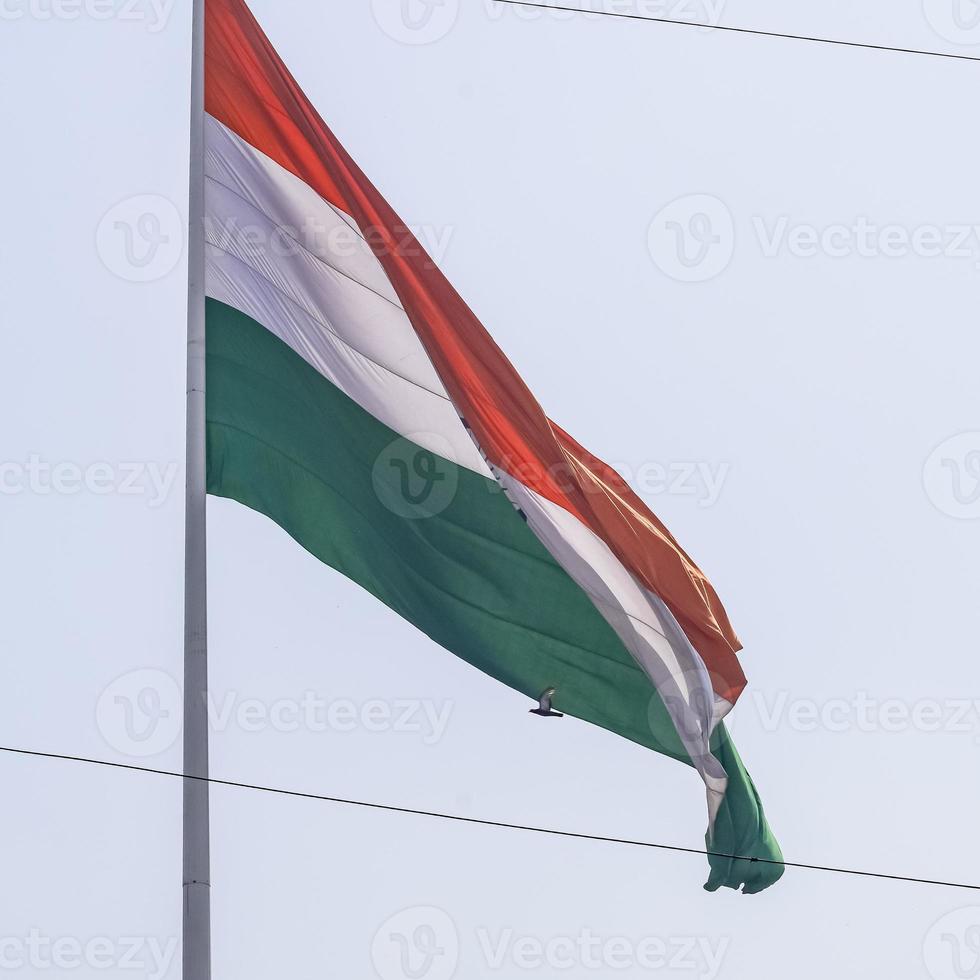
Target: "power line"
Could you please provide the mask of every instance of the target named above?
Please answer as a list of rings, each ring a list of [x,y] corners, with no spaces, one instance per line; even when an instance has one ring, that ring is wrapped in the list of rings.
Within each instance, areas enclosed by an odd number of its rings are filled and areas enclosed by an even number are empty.
[[[174,771],[85,757],[0,746],[0,752],[23,756],[65,761],[206,782],[210,784],[296,798],[320,801],[483,826],[543,834],[560,837],[654,849],[775,865],[791,868],[822,871],[864,877],[973,890],[980,890],[980,885],[788,861],[782,861],[660,843],[569,831],[411,808],[394,805],[335,797],[326,795],[216,778],[187,775]]]
[[[802,41],[869,50],[908,54],[954,60],[978,62],[980,57],[915,48],[900,47],[839,39],[785,33],[740,27],[678,20],[668,18],[627,13],[539,3],[532,0],[495,0],[499,3],[582,14],[591,14],[615,18],[713,30],[754,36]]]

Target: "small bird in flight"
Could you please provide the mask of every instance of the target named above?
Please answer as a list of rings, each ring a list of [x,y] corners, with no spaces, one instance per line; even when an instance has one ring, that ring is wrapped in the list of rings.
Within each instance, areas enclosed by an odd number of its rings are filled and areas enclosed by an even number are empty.
[[[530,709],[528,713],[533,713],[545,717],[564,717],[563,714],[552,709],[552,699],[556,692],[556,688],[550,687],[540,695],[538,707]]]

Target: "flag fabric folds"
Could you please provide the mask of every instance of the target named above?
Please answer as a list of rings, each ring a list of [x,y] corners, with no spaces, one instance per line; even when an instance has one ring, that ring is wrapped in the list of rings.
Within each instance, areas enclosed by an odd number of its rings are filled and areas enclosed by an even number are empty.
[[[549,419],[499,348],[413,236],[337,141],[296,83],[241,0],[208,0],[206,10],[205,173],[208,489],[268,515],[316,557],[350,577],[451,652],[532,699],[554,686],[556,708],[691,765],[704,782],[708,808],[709,890],[723,885],[758,892],[782,875],[781,856],[756,792],[721,721],[746,685],[737,656],[740,645],[718,597],[703,573],[619,475]]]

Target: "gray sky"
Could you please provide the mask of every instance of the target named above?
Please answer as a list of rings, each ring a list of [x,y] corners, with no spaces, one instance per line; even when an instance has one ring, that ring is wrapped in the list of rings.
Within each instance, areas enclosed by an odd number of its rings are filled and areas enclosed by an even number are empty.
[[[749,684],[731,725],[788,860],[980,882],[976,837],[980,703],[976,666],[980,577],[980,340],[974,326],[980,254],[975,112],[980,65],[659,26],[504,10],[487,0],[450,0],[408,24],[397,0],[336,4],[252,0],[252,9],[326,121],[439,261],[557,422],[625,473],[713,579],[742,637]],[[144,740],[140,713],[170,710],[165,675],[180,677],[184,274],[179,239],[186,184],[187,10],[129,0],[1,0],[0,59],[6,232],[0,239],[5,347],[0,363],[3,682],[0,686],[0,744],[108,758],[178,768],[179,734],[165,720]],[[219,788],[213,792],[214,977],[358,978],[568,976],[775,978],[976,976],[980,913],[972,893],[795,870],[762,896],[703,893],[704,858],[474,828]],[[705,819],[702,787],[693,771],[574,720],[541,723],[522,698],[475,673],[299,548],[267,520],[225,500],[209,505],[213,773],[219,777],[569,829],[700,847]],[[163,968],[179,930],[180,785],[157,777],[0,755],[3,887],[0,891],[0,972],[23,976],[178,978],[179,957]],[[799,10],[763,0],[727,0],[721,23],[980,54],[977,9],[943,0],[833,1]],[[718,17],[713,5],[610,1],[611,10]],[[402,970],[397,934],[416,944]]]

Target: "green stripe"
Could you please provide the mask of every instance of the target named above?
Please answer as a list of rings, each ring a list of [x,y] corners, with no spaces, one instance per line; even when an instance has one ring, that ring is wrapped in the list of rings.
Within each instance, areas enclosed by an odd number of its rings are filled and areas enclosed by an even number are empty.
[[[690,765],[687,755],[656,690],[585,594],[553,560],[494,482],[411,444],[366,412],[266,329],[238,311],[211,299],[207,300],[208,492],[235,500],[270,517],[316,557],[361,585],[439,644],[506,685],[534,699],[550,685],[558,688],[555,707]]]

